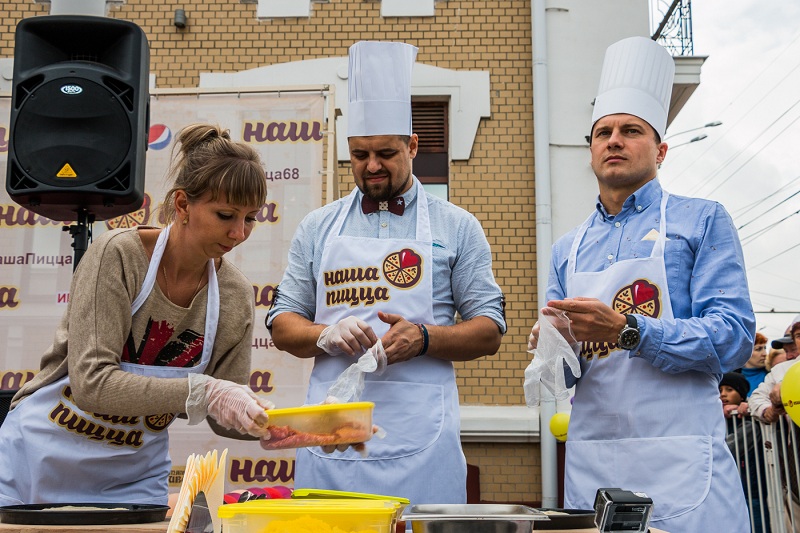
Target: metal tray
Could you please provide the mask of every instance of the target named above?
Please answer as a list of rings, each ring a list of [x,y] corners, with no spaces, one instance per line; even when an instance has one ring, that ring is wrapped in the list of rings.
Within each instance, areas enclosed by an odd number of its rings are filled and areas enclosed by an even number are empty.
[[[536,509],[542,512],[551,520],[538,529],[556,530],[591,528],[595,528],[594,518],[596,514],[594,510],[582,510],[554,508]],[[557,512],[567,514],[547,514],[548,511]],[[534,529],[538,528],[535,525]]]
[[[440,505],[415,505],[408,508],[401,518],[406,521],[410,521],[413,533],[530,533],[534,528],[534,523],[541,520],[543,524],[550,524],[548,517],[536,509],[521,505],[491,504],[442,504]]]
[[[169,507],[165,505],[98,503],[51,503],[49,504],[35,504],[4,506],[0,508],[0,522],[8,524],[49,525],[106,525],[147,523],[164,521]],[[78,509],[58,510],[58,507],[89,508],[85,510]]]

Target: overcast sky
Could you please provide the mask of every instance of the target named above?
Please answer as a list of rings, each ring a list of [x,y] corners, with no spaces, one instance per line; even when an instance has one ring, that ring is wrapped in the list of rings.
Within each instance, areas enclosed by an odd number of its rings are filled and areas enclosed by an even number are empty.
[[[667,131],[667,141],[671,148],[659,174],[662,184],[671,193],[709,198],[721,202],[731,214],[742,239],[750,289],[759,329],[770,339],[781,336],[786,326],[800,310],[800,212],[800,178],[800,0],[694,0],[691,5],[695,56],[708,56],[701,70],[701,84]],[[721,126],[680,133],[713,121],[723,121]],[[705,140],[683,144],[701,133],[709,136]],[[776,313],[761,313],[774,309]]]

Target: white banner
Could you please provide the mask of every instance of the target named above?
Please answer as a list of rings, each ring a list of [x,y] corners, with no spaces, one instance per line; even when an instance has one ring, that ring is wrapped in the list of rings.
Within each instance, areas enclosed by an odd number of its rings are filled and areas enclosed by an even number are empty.
[[[286,266],[289,244],[298,224],[307,213],[321,205],[325,144],[332,148],[331,140],[324,136],[327,100],[325,90],[310,92],[274,92],[176,95],[154,93],[151,98],[149,145],[146,158],[145,200],[141,209],[118,218],[93,224],[94,237],[111,228],[143,224],[160,226],[158,208],[168,188],[166,177],[175,137],[182,127],[195,122],[215,123],[229,129],[233,139],[251,144],[261,155],[268,178],[268,195],[250,239],[226,255],[252,281],[256,308],[250,387],[281,407],[302,405],[312,360],[300,360],[275,349],[264,323],[275,290]],[[66,307],[73,268],[72,236],[61,229],[71,223],[54,221],[34,213],[10,200],[5,187],[0,192],[0,389],[17,389],[37,372],[41,356],[52,341],[55,329]],[[255,442],[224,439],[214,435],[205,423],[191,428],[179,419],[170,427],[170,452],[174,463],[170,480],[171,490],[177,492],[188,455],[229,447],[226,490],[277,485],[293,486],[294,452],[266,452]],[[0,98],[0,173],[5,184],[9,138],[10,97]]]

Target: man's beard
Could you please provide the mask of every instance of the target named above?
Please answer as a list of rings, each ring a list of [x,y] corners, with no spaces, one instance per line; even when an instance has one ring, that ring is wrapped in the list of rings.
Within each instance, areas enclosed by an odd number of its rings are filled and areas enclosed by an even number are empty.
[[[361,190],[364,195],[374,201],[379,202],[388,201],[394,198],[400,194],[400,191],[404,190],[410,179],[411,174],[409,174],[403,182],[403,183],[396,188],[393,188],[393,181],[391,176],[387,182],[387,186],[380,186],[370,187],[366,179],[370,175],[365,175],[362,181],[363,184]]]

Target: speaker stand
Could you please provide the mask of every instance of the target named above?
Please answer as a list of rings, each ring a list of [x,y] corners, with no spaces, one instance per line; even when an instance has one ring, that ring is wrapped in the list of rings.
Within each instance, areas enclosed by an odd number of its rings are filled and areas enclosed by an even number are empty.
[[[72,246],[75,251],[73,265],[73,273],[86,250],[87,250],[89,242],[91,238],[91,229],[89,225],[95,222],[95,215],[80,207],[77,212],[78,215],[76,224],[63,227],[63,231],[68,231],[73,238],[73,242]]]

